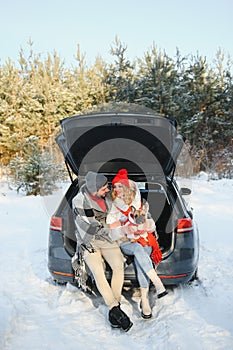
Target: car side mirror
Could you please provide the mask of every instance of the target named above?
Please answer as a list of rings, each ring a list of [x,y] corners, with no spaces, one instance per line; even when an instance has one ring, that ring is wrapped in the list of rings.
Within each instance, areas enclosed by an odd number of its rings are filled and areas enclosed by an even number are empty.
[[[183,186],[180,190],[182,195],[190,195],[191,193],[191,189],[184,187]]]

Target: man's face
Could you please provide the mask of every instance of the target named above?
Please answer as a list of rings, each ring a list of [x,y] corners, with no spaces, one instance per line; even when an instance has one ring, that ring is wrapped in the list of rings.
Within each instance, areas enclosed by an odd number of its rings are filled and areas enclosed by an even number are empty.
[[[99,197],[105,197],[108,192],[109,192],[108,183],[102,187],[97,191],[96,196]]]

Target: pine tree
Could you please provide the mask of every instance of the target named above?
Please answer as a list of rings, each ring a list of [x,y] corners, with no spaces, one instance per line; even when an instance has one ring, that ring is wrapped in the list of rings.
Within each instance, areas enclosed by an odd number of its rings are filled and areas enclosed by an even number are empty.
[[[154,45],[152,49],[146,52],[143,59],[138,60],[139,66],[139,71],[137,75],[137,101],[144,104],[146,106],[153,109],[159,113],[165,115],[169,114],[171,116],[173,115],[176,107],[173,98],[175,92],[177,88],[177,81],[179,78],[178,73],[173,60],[169,58],[165,52],[158,51]]]
[[[10,162],[11,178],[11,186],[17,189],[17,191],[22,190],[28,195],[45,195],[52,194],[55,189],[57,189],[57,182],[62,181],[65,177],[65,173],[63,167],[59,164],[55,164],[51,156],[48,152],[41,153],[41,150],[38,143],[38,138],[34,136],[30,136],[25,142],[23,146],[24,158],[17,156]]]
[[[107,95],[106,98],[106,102],[128,102],[130,103],[135,101],[136,93],[134,82],[134,73],[135,65],[130,62],[126,57],[127,46],[124,44],[116,37],[115,39],[114,46],[111,47],[111,53],[115,58],[114,64],[110,64],[107,68],[107,72],[105,78],[104,83],[106,86],[106,91]]]

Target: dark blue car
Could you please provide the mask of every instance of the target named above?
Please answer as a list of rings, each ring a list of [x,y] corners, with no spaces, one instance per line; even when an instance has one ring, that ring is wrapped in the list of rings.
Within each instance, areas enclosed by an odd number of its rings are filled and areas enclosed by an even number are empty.
[[[75,283],[74,274],[71,263],[71,259],[75,252],[76,246],[75,227],[72,209],[72,199],[77,193],[83,181],[85,175],[89,170],[103,173],[111,181],[120,168],[126,168],[131,179],[138,183],[142,197],[148,201],[150,208],[150,212],[156,223],[159,244],[163,255],[163,259],[156,270],[165,285],[175,285],[188,282],[197,277],[199,246],[198,229],[194,222],[192,211],[186,204],[182,196],[190,194],[189,188],[179,188],[174,176],[178,158],[183,147],[185,139],[177,132],[177,124],[174,119],[159,115],[152,111],[147,111],[128,110],[124,105],[124,108],[68,117],[61,121],[61,133],[57,136],[56,141],[63,155],[71,181],[69,188],[51,219],[49,233],[48,256],[48,268],[53,279],[59,283]],[[132,261],[127,260],[125,267],[125,284],[137,285],[137,279]],[[106,275],[110,277],[110,268],[106,265]]]

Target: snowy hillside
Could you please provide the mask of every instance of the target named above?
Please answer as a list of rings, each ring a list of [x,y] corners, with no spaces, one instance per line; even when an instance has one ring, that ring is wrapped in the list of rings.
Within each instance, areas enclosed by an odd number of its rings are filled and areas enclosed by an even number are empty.
[[[59,195],[52,198],[26,197],[8,189],[6,184],[0,182],[0,273],[1,277],[0,296],[0,349],[9,350],[57,350],[108,349],[112,350],[131,349],[185,350],[189,349],[198,350],[233,349],[233,207],[232,203],[233,193],[233,180],[208,181],[204,178],[192,179],[192,195],[189,201],[194,210],[194,214],[200,230],[200,249],[199,280],[191,284],[170,289],[168,295],[154,303],[152,320],[144,321],[140,316],[138,290],[124,290],[123,294],[125,298],[121,306],[130,316],[134,324],[128,333],[111,329],[107,321],[107,309],[99,296],[89,296],[70,285],[55,287],[47,270],[47,248],[49,216],[57,204]],[[153,290],[150,296],[153,300]]]

